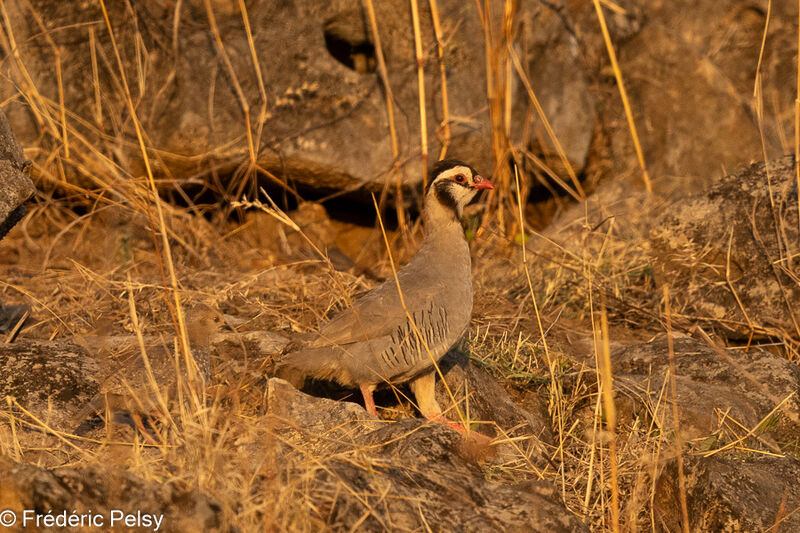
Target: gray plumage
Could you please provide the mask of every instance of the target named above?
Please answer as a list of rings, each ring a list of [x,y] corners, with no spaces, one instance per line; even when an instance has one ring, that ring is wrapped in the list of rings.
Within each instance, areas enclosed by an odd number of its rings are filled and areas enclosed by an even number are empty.
[[[438,417],[441,412],[433,397],[434,364],[455,344],[468,328],[473,304],[470,251],[459,219],[464,207],[480,189],[492,188],[491,182],[477,175],[472,168],[458,161],[451,160],[438,163],[425,199],[424,214],[427,233],[419,250],[410,263],[397,272],[397,276],[403,297],[401,301],[394,276],[357,300],[353,305],[322,326],[301,350],[285,355],[277,366],[277,375],[300,387],[307,377],[336,381],[345,387],[361,387],[368,409],[375,412],[370,392],[382,384],[411,382],[420,409],[425,416]]]

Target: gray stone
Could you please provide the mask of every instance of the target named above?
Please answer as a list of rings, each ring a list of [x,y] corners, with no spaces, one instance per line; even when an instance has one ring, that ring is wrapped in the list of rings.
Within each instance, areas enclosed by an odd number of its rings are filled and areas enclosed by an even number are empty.
[[[788,457],[697,457],[687,456],[684,461],[685,476],[690,532],[732,532],[761,531],[790,532],[800,530],[800,513],[796,512],[800,505],[800,463],[795,459]],[[682,524],[677,463],[673,459],[660,476],[656,486],[654,506],[660,531],[682,531]]]
[[[33,184],[25,172],[26,161],[22,149],[17,141],[6,117],[0,110],[0,240],[26,213],[23,203],[31,197],[35,191]]]
[[[746,339],[751,335],[800,338],[800,286],[797,282],[800,271],[800,263],[792,256],[800,250],[800,236],[798,232],[798,200],[793,158],[787,157],[768,163],[759,163],[743,168],[719,181],[703,192],[677,199],[662,211],[650,234],[656,282],[670,284],[674,313],[711,325],[732,338]]]
[[[502,530],[537,531],[588,531],[579,519],[568,512],[560,501],[557,488],[548,482],[532,481],[515,486],[489,482],[477,462],[490,451],[471,449],[459,434],[441,424],[415,419],[390,422],[377,421],[356,404],[317,398],[301,393],[282,380],[269,379],[269,416],[260,423],[273,429],[283,436],[276,462],[285,468],[287,477],[306,476],[309,488],[305,494],[307,510],[332,529],[350,529],[357,525],[364,530],[387,529],[420,529],[470,531]],[[304,520],[296,516],[297,523],[283,524],[288,529],[293,529]],[[307,468],[311,456],[314,469]]]
[[[683,438],[708,437],[716,433],[724,442],[757,427],[756,436],[784,443],[792,442],[800,430],[800,399],[796,396],[800,386],[800,367],[784,358],[758,348],[719,350],[687,337],[675,337],[674,341],[677,399],[680,431]],[[612,353],[612,364],[619,407],[624,419],[641,415],[649,419],[655,417],[663,431],[673,432],[675,427],[672,414],[668,380],[669,362],[667,340],[663,338],[651,342],[632,345]],[[724,413],[748,429],[730,433],[720,421],[720,413]],[[777,411],[773,419],[758,427],[778,405],[792,395]],[[628,397],[635,402],[628,406],[622,399]],[[658,413],[652,412],[656,405],[660,405]]]
[[[307,395],[299,391],[286,381],[276,378],[270,378],[267,384],[267,414],[289,423],[291,428],[302,432],[307,439],[324,433],[329,437],[336,435],[340,438],[351,429],[356,429],[360,432],[367,428],[373,429],[384,424],[375,417],[353,402],[339,401]]]
[[[3,485],[0,489],[0,507],[16,513],[17,523],[6,531],[17,532],[35,530],[86,531],[94,529],[111,531],[110,523],[111,511],[115,509],[134,514],[138,512],[165,516],[160,519],[159,531],[172,532],[205,531],[231,531],[231,527],[226,527],[223,509],[220,502],[182,481],[161,484],[143,480],[127,472],[116,470],[108,470],[98,466],[88,467],[64,467],[50,470],[27,464],[18,464],[0,455],[0,476],[3,480]],[[46,515],[51,510],[54,517],[66,512],[68,516],[72,514],[101,515],[104,520],[104,527],[64,528],[49,528],[22,526],[23,511],[27,509]],[[155,526],[124,529],[132,531],[152,531]],[[121,523],[116,523],[114,530],[118,530]]]
[[[563,1],[537,3],[535,8],[520,11],[518,17],[521,31],[520,48],[527,52],[523,59],[531,86],[567,158],[576,174],[583,172],[589,153],[596,119],[595,98],[591,91],[585,65],[581,55],[581,48],[572,26],[571,16]],[[513,128],[523,144],[531,147],[533,151],[546,160],[550,167],[571,185],[568,173],[553,143],[549,137],[522,83],[517,88]],[[528,117],[533,127],[528,130],[528,138],[521,138]]]

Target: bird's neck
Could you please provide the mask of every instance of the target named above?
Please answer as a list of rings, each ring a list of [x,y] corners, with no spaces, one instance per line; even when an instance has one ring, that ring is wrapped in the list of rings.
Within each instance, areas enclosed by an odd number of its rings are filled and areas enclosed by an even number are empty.
[[[434,248],[437,252],[449,255],[456,253],[460,255],[466,243],[464,231],[455,208],[443,205],[434,198],[429,197],[426,202],[423,214],[426,230],[423,246],[427,245]]]
[[[461,211],[459,207],[455,205],[444,205],[436,196],[435,192],[431,190],[426,198],[423,213],[423,219],[428,229],[429,234],[434,228],[457,227],[460,231],[461,226],[460,219],[461,215]]]

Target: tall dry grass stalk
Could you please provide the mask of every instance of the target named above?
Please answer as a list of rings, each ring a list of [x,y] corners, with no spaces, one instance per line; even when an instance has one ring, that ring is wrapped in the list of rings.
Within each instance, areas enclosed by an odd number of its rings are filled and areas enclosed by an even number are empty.
[[[54,119],[49,111],[50,107],[43,95],[39,92],[21,55],[20,48],[16,40],[5,3],[0,1],[0,10],[2,14],[5,30],[3,37],[3,43],[6,53],[13,57],[15,65],[22,79],[18,81],[22,87],[21,95],[32,110],[32,115],[40,128],[46,124],[49,134],[58,139],[63,130],[58,128]]]
[[[248,133],[248,146],[250,158],[250,166],[249,171],[252,172],[257,168],[257,156],[256,152],[261,145],[261,138],[267,118],[267,111],[268,99],[262,73],[260,61],[256,50],[246,5],[244,0],[238,0],[238,7],[240,11],[247,38],[248,46],[257,82],[261,103],[259,108],[257,130],[255,135]],[[245,127],[248,132],[251,130],[248,113],[245,113]]]
[[[95,105],[95,123],[102,129],[103,127],[103,114],[101,94],[99,79],[97,56],[97,50],[96,33],[94,27],[89,27],[89,43],[92,71],[93,90]]]
[[[581,184],[571,164],[540,103],[521,64],[518,56],[513,48],[509,48],[509,54],[512,60],[517,73],[524,85],[530,100],[536,112],[544,127],[549,139],[553,144],[568,174],[574,190],[562,183],[561,186],[571,194],[577,201],[581,201],[585,199],[585,194]],[[532,157],[533,160],[552,176],[555,181],[559,180],[555,174],[538,161],[538,158]]]
[[[397,160],[399,152],[394,112],[394,99],[393,94],[389,80],[385,59],[373,3],[373,0],[365,0],[365,4],[367,11],[372,37],[373,38],[378,70],[385,93],[385,98],[389,125],[393,159]],[[401,190],[399,181],[397,188]]]
[[[237,180],[233,180],[234,186],[233,198],[240,198],[257,165],[257,155],[258,147],[252,131],[251,112],[249,101],[243,90],[237,73],[223,42],[216,20],[211,0],[204,0],[204,5],[211,32],[214,38],[215,45],[225,67],[243,114],[243,120],[249,157],[249,163],[244,174],[238,181],[238,185],[235,185]],[[242,9],[242,17],[246,24],[246,28],[252,59],[254,63],[258,79],[260,79],[260,68],[252,42],[246,11]],[[264,112],[260,113],[259,120],[266,121],[265,111],[264,106]],[[266,91],[262,95],[262,105],[266,106]]]
[[[408,231],[405,212],[402,173],[399,162],[399,148],[396,128],[394,106],[394,97],[390,82],[374,7],[372,0],[364,0],[366,11],[374,46],[378,70],[385,93],[385,101],[387,113],[393,161],[392,171],[387,179],[387,185],[383,189],[379,204],[383,207],[385,199],[388,194],[388,183],[394,178],[396,202],[395,206],[401,234],[407,243]]]
[[[670,389],[673,421],[677,451],[677,457],[679,492],[679,498],[681,510],[683,531],[689,533],[689,519],[687,498],[686,491],[686,481],[684,469],[684,460],[682,450],[682,442],[680,434],[680,423],[677,388],[676,369],[672,328],[672,317],[669,286],[665,284],[663,288],[664,308],[664,315],[666,326],[668,348],[669,366]]]
[[[611,522],[612,530],[616,533],[620,531],[620,506],[617,447],[617,435],[616,408],[614,400],[613,383],[613,372],[611,366],[607,313],[603,309],[601,316],[600,332],[601,336],[601,376],[603,411],[606,421],[606,427],[608,443],[609,464],[611,488]]]
[[[614,48],[607,26],[601,5],[599,0],[593,0],[597,15],[612,67],[617,83],[620,95],[624,108],[626,117],[639,164],[642,172],[642,177],[645,187],[648,192],[652,192],[652,186],[647,170],[643,152],[630,105],[628,99],[627,93],[625,89],[621,70],[619,66]]]
[[[759,50],[759,53],[756,66],[755,77],[753,92],[753,97],[756,98],[758,94],[761,76],[761,70],[766,44],[772,12],[772,0],[768,0],[765,18],[765,23]]]
[[[427,114],[426,107],[424,60],[422,40],[419,15],[418,0],[410,0],[415,48],[415,54],[418,83],[418,93],[420,128],[421,150],[422,176],[423,189],[427,186],[428,148]]]
[[[451,139],[451,135],[449,105],[449,100],[447,88],[447,77],[444,53],[445,48],[439,14],[437,0],[429,0],[429,4],[435,37],[437,45],[437,56],[439,68],[440,80],[440,86],[442,102],[442,120],[438,129],[441,133],[442,146],[439,155],[440,160],[445,158]]]
[[[179,340],[192,387],[193,398],[204,398],[205,392],[203,380],[198,371],[197,365],[192,355],[186,328],[186,323],[180,297],[179,285],[174,265],[171,248],[166,231],[167,224],[156,184],[142,130],[127,80],[127,77],[108,13],[104,0],[99,0],[104,19],[114,52],[131,119],[133,123],[146,172],[152,201],[155,206],[158,219],[158,227],[151,225],[151,231],[160,233],[163,256],[163,262],[159,251],[159,264],[165,264],[169,274],[169,280],[173,302],[168,307],[173,314],[176,335]],[[196,409],[200,409],[200,404],[197,400]],[[146,203],[149,211],[150,203]],[[164,281],[166,290],[166,279]]]
[[[796,95],[794,105],[794,144],[795,164],[796,186],[798,191],[800,191],[800,1],[798,1],[798,24],[797,47],[797,55],[796,60],[797,64]],[[800,194],[798,194],[797,202],[798,204],[798,231],[800,231]]]
[[[558,452],[560,458],[562,499],[566,500],[566,477],[564,473],[564,434],[561,389],[557,386],[556,369],[557,361],[551,358],[546,335],[537,301],[533,284],[530,273],[527,255],[527,245],[523,209],[523,199],[521,193],[518,165],[514,165],[515,188],[517,192],[517,207],[518,221],[522,238],[520,242],[522,265],[525,275],[528,291],[533,307],[537,326],[544,352],[551,380],[552,380],[555,399],[555,416],[559,441]]]
[[[56,77],[58,97],[58,109],[60,112],[62,146],[64,159],[70,159],[68,127],[66,116],[66,108],[64,104],[64,87],[62,69],[62,49],[56,44],[38,12],[34,9],[30,9],[34,20],[44,36],[53,53],[56,72]],[[26,2],[29,7],[30,2]]]
[[[503,230],[505,225],[506,205],[510,210],[509,215],[513,216],[515,209],[513,195],[509,194],[512,181],[509,163],[512,153],[511,141],[507,129],[507,105],[510,85],[508,48],[514,37],[514,19],[518,6],[517,0],[505,0],[501,2],[490,0],[475,0],[484,33],[487,93],[490,120],[493,161],[492,173],[497,191],[487,199],[487,212],[492,212]],[[497,3],[502,4],[498,9]]]

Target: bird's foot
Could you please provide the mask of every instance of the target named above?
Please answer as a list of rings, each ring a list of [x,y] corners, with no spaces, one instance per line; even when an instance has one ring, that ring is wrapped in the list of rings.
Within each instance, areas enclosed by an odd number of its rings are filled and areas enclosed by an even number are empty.
[[[145,418],[141,415],[137,413],[130,413],[131,418],[134,422],[136,428],[142,436],[147,443],[154,446],[158,446],[159,442],[155,440],[146,426],[151,425],[150,422],[152,419],[153,414],[151,411],[151,414],[147,416],[147,425],[145,422]]]
[[[460,434],[466,439],[481,444],[489,444],[492,440],[492,438],[479,432],[470,430],[460,423],[449,419],[445,417],[440,413],[428,414],[423,414],[427,419],[441,423],[449,428],[454,430]]]
[[[159,446],[159,442],[154,438],[151,430],[155,430],[153,423],[160,414],[158,411],[152,411],[146,415],[142,415],[138,413],[130,413],[130,416],[133,421],[134,427],[139,430],[139,433],[146,442],[152,446]]]

